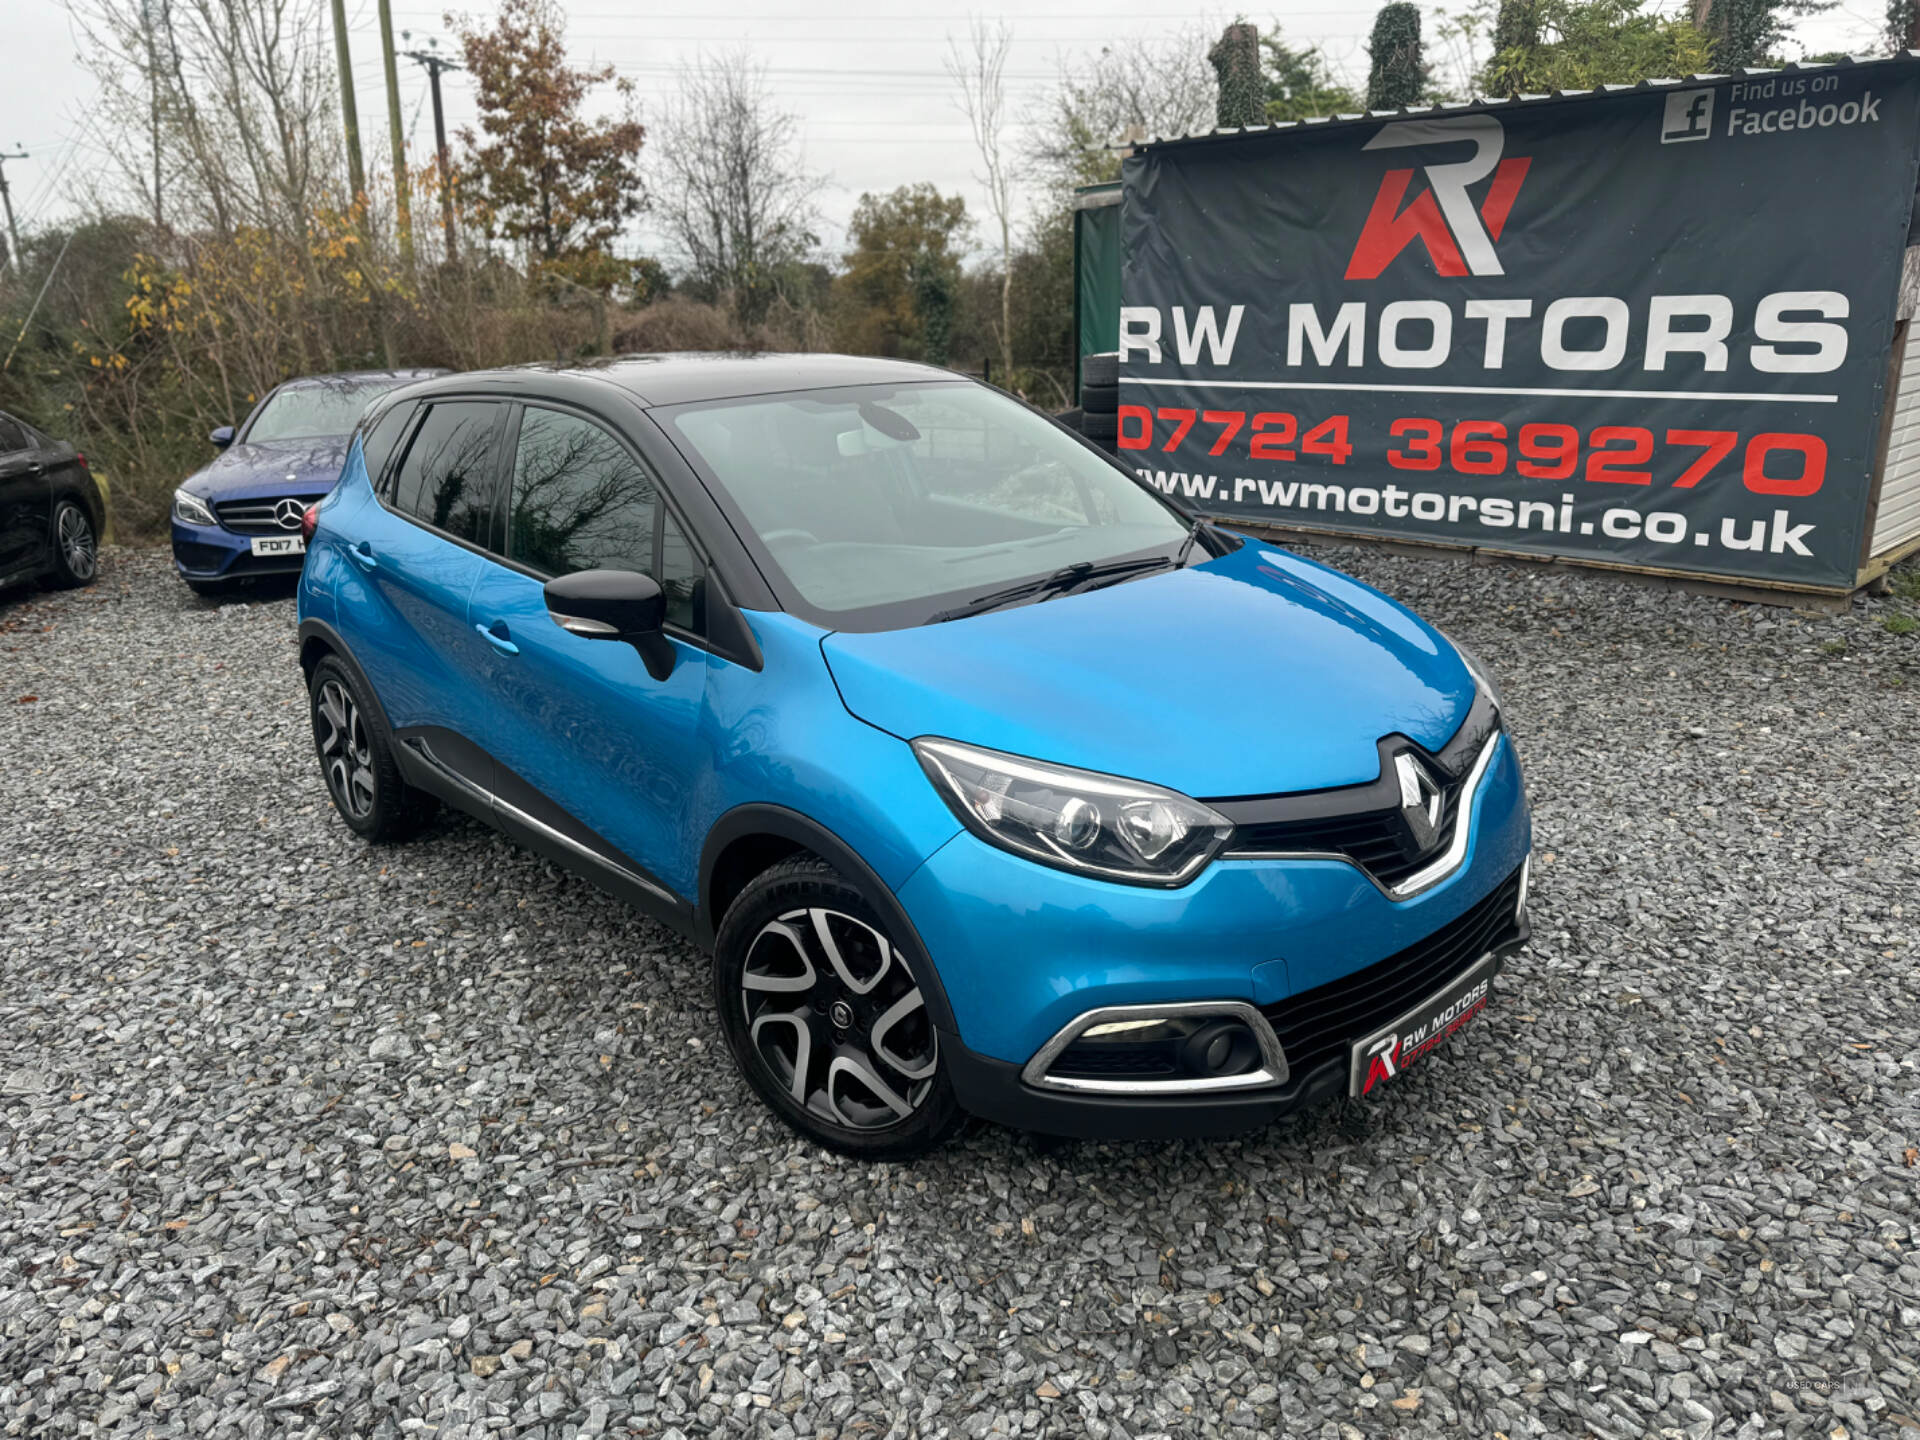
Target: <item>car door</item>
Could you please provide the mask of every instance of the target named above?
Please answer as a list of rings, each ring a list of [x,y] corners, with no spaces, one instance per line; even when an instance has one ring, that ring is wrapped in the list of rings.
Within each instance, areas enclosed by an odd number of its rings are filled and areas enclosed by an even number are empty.
[[[490,790],[492,775],[475,737],[486,700],[475,693],[470,680],[488,648],[466,622],[468,597],[482,569],[481,553],[493,538],[507,404],[498,400],[451,397],[423,402],[385,477],[372,476],[380,504],[365,506],[355,517],[346,555],[358,573],[337,604],[352,652],[374,687],[398,741],[479,793]]]
[[[10,416],[0,412],[0,577],[38,569],[48,561],[51,529],[51,487],[44,461],[27,429]]]
[[[520,414],[509,474],[502,553],[483,564],[468,606],[469,627],[488,644],[480,689],[488,696],[482,742],[494,758],[496,800],[508,819],[528,817],[597,858],[684,899],[693,895],[700,837],[693,832],[690,797],[710,768],[700,730],[710,657],[700,643],[695,616],[704,567],[639,453],[598,419],[570,410],[529,402]],[[585,569],[638,570],[659,580],[668,600],[667,634],[676,662],[666,679],[654,679],[638,651],[625,642],[582,638],[558,627],[544,604],[545,580]]]

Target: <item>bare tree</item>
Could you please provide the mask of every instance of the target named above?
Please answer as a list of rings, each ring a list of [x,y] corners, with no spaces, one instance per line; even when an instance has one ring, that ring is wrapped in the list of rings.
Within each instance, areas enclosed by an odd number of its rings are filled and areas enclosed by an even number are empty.
[[[804,170],[796,117],[775,107],[767,88],[764,68],[743,51],[717,57],[706,57],[682,70],[653,153],[668,175],[659,189],[658,215],[693,280],[721,303],[731,303],[743,321],[757,324],[787,286],[790,275],[817,245],[816,178]]]
[[[1004,75],[1013,31],[1004,19],[991,22],[973,15],[965,49],[949,34],[945,66],[959,93],[958,105],[968,120],[984,173],[976,177],[987,191],[989,210],[998,224],[1001,244],[1001,317],[998,325],[1004,384],[1012,385],[1012,273],[1013,267],[1011,177],[1002,138],[1007,114]]]
[[[146,133],[149,154],[130,147],[117,153],[128,187],[141,195],[144,207],[179,230],[205,229],[229,235],[237,224],[299,234],[315,204],[337,189],[340,142],[330,123],[333,72],[322,7],[316,0],[69,0],[70,12],[86,42],[80,51],[98,86],[98,104],[123,134]],[[157,189],[161,176],[168,188],[163,204]]]
[[[1119,143],[1128,136],[1176,135],[1214,127],[1217,83],[1206,55],[1213,38],[1195,24],[1157,39],[1104,48],[1092,56],[1061,57],[1056,85],[1027,115],[1028,160],[1059,203],[1065,203],[1074,187],[1115,179],[1119,171]]]

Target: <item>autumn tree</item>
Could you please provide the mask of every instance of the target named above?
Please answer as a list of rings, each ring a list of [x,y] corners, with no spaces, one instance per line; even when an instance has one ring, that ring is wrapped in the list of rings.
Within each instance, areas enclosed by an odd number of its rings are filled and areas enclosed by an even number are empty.
[[[467,153],[458,181],[491,236],[525,247],[531,260],[552,273],[602,290],[625,274],[610,251],[625,222],[640,212],[645,202],[637,161],[646,133],[635,112],[632,82],[615,78],[614,67],[582,68],[568,64],[564,41],[565,18],[555,0],[504,0],[491,28],[448,17],[458,31],[479,112],[479,134],[469,127],[460,136]],[[594,121],[583,112],[596,87],[611,83],[620,103],[615,115]]]
[[[970,229],[964,197],[942,195],[930,182],[900,187],[885,196],[862,194],[848,226],[852,248],[844,255],[845,271],[836,283],[840,344],[856,352],[910,357],[944,365],[950,360],[956,302],[961,280],[961,259]]]

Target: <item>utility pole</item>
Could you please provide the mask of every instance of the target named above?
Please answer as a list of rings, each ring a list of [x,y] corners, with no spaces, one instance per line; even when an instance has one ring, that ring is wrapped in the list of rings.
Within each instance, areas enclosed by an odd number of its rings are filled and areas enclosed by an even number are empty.
[[[452,194],[452,183],[442,101],[441,74],[461,70],[460,66],[432,51],[413,50],[403,53],[428,71],[434,117],[439,184],[447,262],[452,263],[456,254],[455,213]],[[429,39],[428,46],[437,46],[437,39]],[[410,39],[410,32],[403,32],[403,38]]]
[[[145,31],[150,95],[150,138],[152,150],[154,223],[156,230],[163,229],[160,69],[157,51],[154,7],[150,4],[142,4],[142,27]]]
[[[344,0],[332,0],[332,15],[335,35],[349,178],[353,201],[357,203],[365,196],[366,186],[359,137]]]
[[[414,262],[414,241],[412,225],[409,178],[404,141],[390,0],[378,0],[378,8],[395,188],[396,217],[402,268],[411,272]]]
[[[10,153],[0,153],[0,203],[4,208],[10,243],[7,258],[8,268],[18,270],[20,265],[19,256],[20,242],[10,196],[10,190],[5,177],[5,163],[9,160],[22,160],[30,157],[23,149]]]

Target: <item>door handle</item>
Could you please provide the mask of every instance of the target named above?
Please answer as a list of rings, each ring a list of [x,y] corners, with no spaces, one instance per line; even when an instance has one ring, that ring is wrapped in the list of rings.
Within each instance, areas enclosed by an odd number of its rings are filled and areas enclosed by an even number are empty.
[[[364,570],[370,572],[378,569],[378,562],[367,542],[363,541],[349,547],[347,552],[351,559]]]
[[[492,627],[475,623],[474,628],[488,643],[501,653],[508,655],[518,655],[519,647],[508,638],[507,627],[503,621],[494,621]]]

